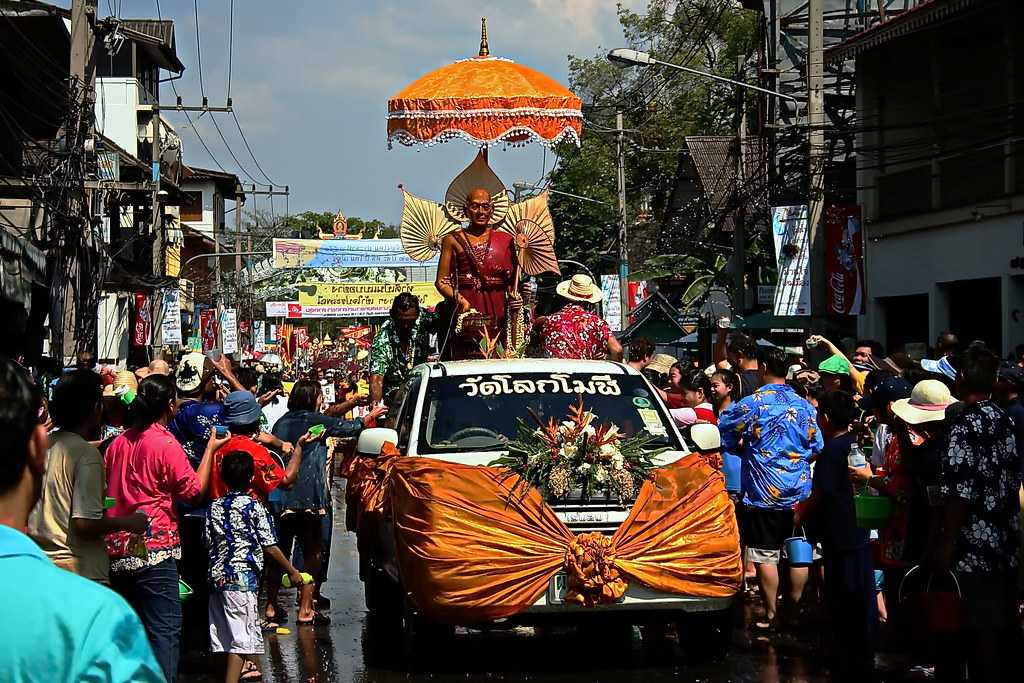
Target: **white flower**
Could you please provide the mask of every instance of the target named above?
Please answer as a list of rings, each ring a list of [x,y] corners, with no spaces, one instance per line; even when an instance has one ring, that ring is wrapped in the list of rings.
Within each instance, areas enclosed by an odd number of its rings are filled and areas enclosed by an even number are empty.
[[[600,455],[605,458],[612,458],[615,454],[619,453],[618,449],[614,445],[610,444],[605,444],[600,447],[599,452]]]
[[[582,429],[582,434],[586,435],[589,438],[593,438],[596,433],[596,429],[591,425],[589,424]]]
[[[588,472],[591,467],[590,463],[582,463],[577,469],[578,472],[583,473]]]
[[[578,446],[570,444],[564,446],[560,451],[560,456],[568,458],[572,458],[576,456],[578,452]]]
[[[575,428],[575,424],[571,421],[563,421],[560,426],[559,430],[564,433],[571,433]]]
[[[605,482],[607,475],[605,468],[602,466],[598,465],[595,472],[595,477],[598,482]]]
[[[530,455],[529,455],[527,460],[528,464],[532,466],[536,464],[542,457],[545,453],[538,451]]]
[[[611,464],[614,470],[619,470],[623,469],[624,462],[624,458],[621,453],[617,453],[611,457]]]
[[[618,427],[613,424],[606,430],[605,434],[605,438],[609,440],[616,439],[618,438]]]

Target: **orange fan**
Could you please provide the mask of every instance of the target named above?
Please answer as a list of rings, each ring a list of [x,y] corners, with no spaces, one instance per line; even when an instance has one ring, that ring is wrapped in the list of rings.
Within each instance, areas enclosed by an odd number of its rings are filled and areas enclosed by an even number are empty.
[[[515,239],[518,260],[523,272],[529,275],[534,276],[550,272],[561,274],[555,252],[553,242],[540,223],[530,219],[522,219],[516,224]]]

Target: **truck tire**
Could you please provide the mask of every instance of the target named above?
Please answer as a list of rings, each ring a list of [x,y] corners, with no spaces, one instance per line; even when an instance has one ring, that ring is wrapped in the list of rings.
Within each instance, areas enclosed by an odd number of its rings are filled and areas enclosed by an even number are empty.
[[[725,658],[731,648],[734,622],[735,608],[731,607],[724,610],[715,611],[683,613],[677,620],[677,631],[680,645],[688,662],[695,663],[720,661]]]
[[[455,629],[453,625],[434,623],[419,614],[410,601],[405,599],[402,621],[402,641],[404,658],[414,669],[429,665],[433,662],[443,660],[454,638]]]
[[[381,569],[369,561],[366,571],[366,579],[364,583],[364,597],[369,617],[382,623],[393,621],[397,625],[402,616],[403,602],[400,587]]]

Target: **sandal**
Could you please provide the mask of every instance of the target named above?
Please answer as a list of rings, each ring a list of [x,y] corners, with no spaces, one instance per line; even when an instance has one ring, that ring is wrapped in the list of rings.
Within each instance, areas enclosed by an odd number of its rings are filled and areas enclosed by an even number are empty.
[[[314,611],[313,619],[307,620],[296,619],[296,623],[301,626],[322,625],[327,625],[331,623],[330,618],[326,615],[316,611]]]
[[[275,621],[268,618],[261,619],[260,625],[261,631],[266,632],[275,632],[280,625],[279,623]]]
[[[243,664],[243,666],[239,681],[253,681],[262,679],[262,674],[257,667],[256,664],[249,660],[246,660]]]

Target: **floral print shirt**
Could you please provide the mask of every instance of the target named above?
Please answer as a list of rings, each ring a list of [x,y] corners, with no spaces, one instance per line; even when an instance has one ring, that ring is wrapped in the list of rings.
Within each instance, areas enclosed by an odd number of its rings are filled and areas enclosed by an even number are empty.
[[[264,548],[276,545],[277,539],[269,513],[259,501],[247,494],[232,492],[211,502],[205,526],[205,539],[209,552],[208,576],[210,585],[215,591],[228,591],[259,592],[261,576],[264,564]]]
[[[379,375],[383,377],[383,392],[385,396],[404,382],[413,367],[427,361],[432,351],[429,334],[434,330],[436,319],[434,314],[428,311],[421,311],[413,327],[411,335],[410,353],[403,353],[402,345],[392,319],[388,318],[381,326],[371,345],[369,370],[372,375]]]
[[[607,355],[607,340],[612,334],[608,323],[600,317],[576,304],[570,304],[541,320],[539,333],[545,357],[565,359],[596,360],[605,359]]]
[[[773,384],[762,386],[751,395],[730,406],[719,417],[722,451],[740,454],[742,459],[742,498],[745,505],[767,509],[790,509],[798,502],[808,497],[811,489],[810,457],[821,451],[824,444],[818,428],[816,409],[786,385]]]
[[[210,437],[211,429],[218,425],[222,424],[223,404],[219,402],[186,401],[179,408],[174,418],[168,426],[169,430],[179,442],[193,468],[198,469]]]
[[[950,426],[948,440],[943,454],[940,492],[945,497],[957,497],[967,502],[969,509],[967,520],[960,532],[954,551],[954,567],[957,572],[984,573],[1013,570],[1017,565],[1016,555],[1019,542],[1019,506],[1018,491],[1021,483],[1019,458],[1016,448],[1013,423],[1005,413],[989,400],[966,406]]]

